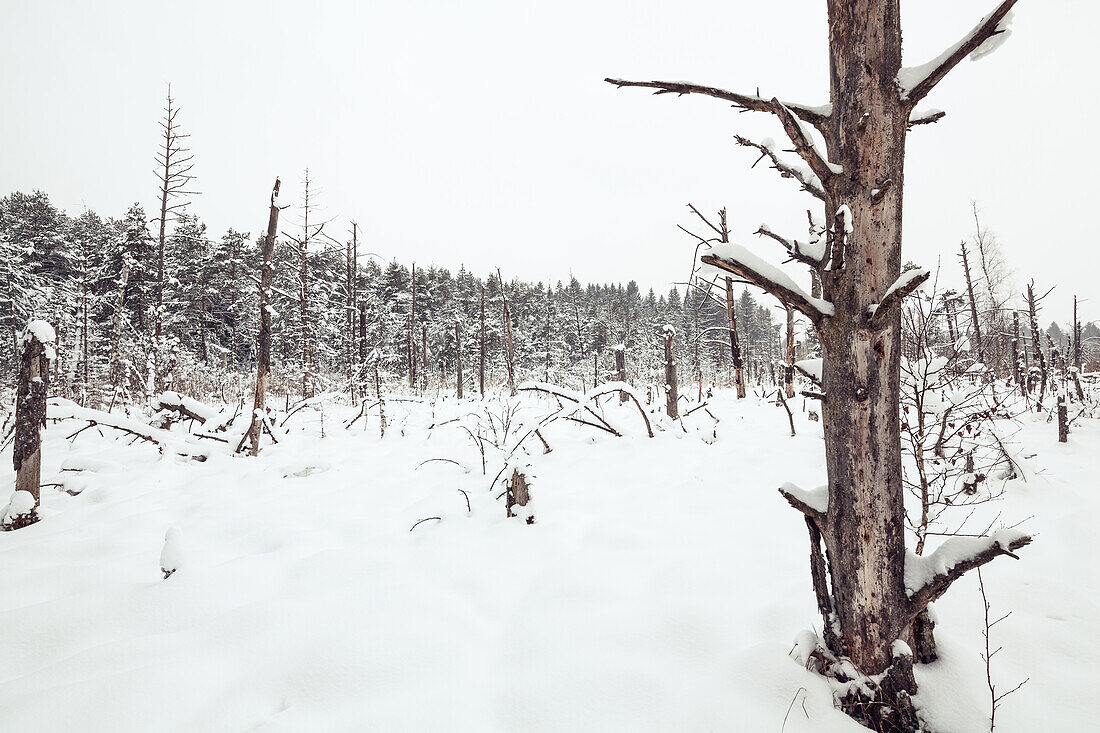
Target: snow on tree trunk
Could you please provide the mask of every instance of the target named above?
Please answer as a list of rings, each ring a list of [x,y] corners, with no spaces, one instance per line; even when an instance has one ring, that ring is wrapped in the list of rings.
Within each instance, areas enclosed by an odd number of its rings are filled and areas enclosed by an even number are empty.
[[[46,412],[46,395],[49,383],[51,362],[55,357],[54,347],[56,336],[52,327],[44,321],[31,321],[19,337],[20,359],[17,389],[13,462],[16,473],[15,492],[25,491],[34,499],[30,511],[9,518],[13,527],[32,523],[37,520],[35,510],[40,500],[41,445],[40,429],[45,428]]]
[[[678,390],[676,366],[674,355],[673,344],[676,330],[670,325],[665,325],[663,331],[665,370],[666,414],[671,418],[678,419]]]

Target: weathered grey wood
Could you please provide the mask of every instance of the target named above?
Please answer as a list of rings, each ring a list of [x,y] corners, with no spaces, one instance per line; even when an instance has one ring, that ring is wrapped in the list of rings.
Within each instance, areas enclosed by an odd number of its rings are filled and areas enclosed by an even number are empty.
[[[776,114],[794,145],[794,150],[819,178],[824,195],[827,239],[823,261],[816,267],[826,308],[783,279],[774,279],[755,265],[710,253],[702,261],[753,283],[804,314],[815,327],[823,351],[822,416],[829,487],[827,519],[818,525],[825,546],[834,616],[823,621],[838,624],[840,632],[829,652],[849,660],[865,675],[881,675],[879,686],[870,699],[855,689],[841,701],[847,712],[876,730],[916,731],[918,725],[911,696],[916,690],[911,655],[895,655],[895,639],[911,640],[913,619],[957,577],[954,571],[910,599],[904,585],[904,493],[901,468],[899,395],[901,343],[899,298],[886,296],[901,273],[901,255],[905,140],[915,106],[952,67],[999,31],[998,24],[1016,1],[1005,0],[966,38],[931,65],[910,91],[898,87],[902,42],[899,0],[828,0],[830,103],[827,112],[810,121],[824,137],[825,151],[820,153],[799,123],[797,108],[757,96],[734,95],[682,82],[631,82],[608,79],[613,85],[657,88],[658,93],[700,93],[731,100],[742,107]],[[1004,553],[996,547],[956,566],[958,575]],[[1021,546],[1031,540],[1025,537],[1012,543]]]
[[[28,326],[19,337],[20,359],[17,385],[13,463],[16,474],[15,491],[26,491],[34,498],[34,507],[38,506],[40,499],[41,448],[40,429],[45,426],[46,414],[46,395],[50,379],[50,358],[54,344],[41,341],[37,329]],[[36,521],[34,510],[23,523]]]
[[[514,469],[509,483],[507,488],[506,501],[507,516],[512,517],[517,515],[513,510],[514,506],[526,507],[530,500],[530,492],[525,473],[521,473],[518,469]],[[528,524],[533,524],[534,520],[534,516],[528,516],[526,520]]]

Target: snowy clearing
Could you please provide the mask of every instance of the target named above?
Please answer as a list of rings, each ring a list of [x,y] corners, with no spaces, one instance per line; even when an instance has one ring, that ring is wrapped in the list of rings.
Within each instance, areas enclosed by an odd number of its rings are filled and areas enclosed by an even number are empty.
[[[785,411],[757,397],[737,402],[723,391],[707,406],[684,420],[687,431],[655,414],[656,438],[648,438],[635,406],[603,397],[601,412],[625,437],[558,420],[541,430],[553,452],[517,451],[511,463],[528,471],[535,524],[505,517],[502,480],[489,489],[505,453],[489,446],[483,473],[480,453],[460,426],[475,414],[504,413],[505,400],[388,403],[390,430],[380,440],[376,413],[344,430],[358,408],[330,406],[322,412],[303,410],[290,421],[291,433],[256,459],[229,456],[217,443],[203,463],[90,429],[68,442],[73,423],[52,423],[45,432],[43,484],[76,474],[86,480],[76,496],[46,486],[38,524],[1,535],[0,729],[26,731],[367,730],[546,731],[781,730],[838,732],[863,730],[833,706],[829,683],[788,657],[801,630],[820,626],[808,575],[806,526],[775,490],[784,481],[812,487],[824,482],[821,428],[792,400],[799,435],[790,439]],[[1100,445],[1100,430],[1088,420],[1061,446],[1045,417],[1026,415],[1018,452],[1027,470],[989,510],[1038,534],[1019,561],[999,560],[982,571],[993,607],[1014,614],[995,629],[994,677],[1003,686],[1031,677],[1025,688],[1004,701],[997,731],[1089,730],[1093,716],[1089,692],[1099,651],[1097,548],[1091,518],[1100,506],[1089,464]],[[936,606],[941,660],[917,669],[922,714],[944,732],[982,730],[988,723],[977,578],[966,576]],[[557,408],[552,400],[522,396],[514,423],[537,420]],[[176,570],[165,580],[162,562]]]

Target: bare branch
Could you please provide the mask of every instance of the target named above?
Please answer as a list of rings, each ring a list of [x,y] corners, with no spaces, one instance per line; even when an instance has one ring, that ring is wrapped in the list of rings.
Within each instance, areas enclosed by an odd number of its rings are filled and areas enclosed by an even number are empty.
[[[807,173],[810,173],[804,169],[792,166],[780,160],[773,149],[761,143],[758,143],[736,134],[734,138],[738,145],[755,148],[761,152],[761,158],[768,157],[772,163],[771,167],[779,172],[783,178],[793,178],[801,184],[802,189],[820,200],[824,201],[826,196],[825,192],[818,181]]]
[[[759,96],[748,95],[686,82],[644,81],[631,81],[619,79],[605,78],[605,82],[621,87],[642,87],[658,89],[654,94],[674,93],[678,95],[695,94],[709,96],[729,101],[738,109],[767,112],[775,112],[772,102]],[[786,106],[801,119],[814,126],[819,128],[828,120],[829,114],[822,109],[788,102]]]
[[[775,113],[779,118],[788,136],[794,145],[794,149],[810,167],[813,172],[823,184],[833,176],[840,173],[842,169],[828,162],[820,153],[792,110],[774,97],[771,101]]]
[[[910,594],[910,613],[913,617],[930,603],[938,599],[947,591],[951,584],[965,573],[988,563],[999,556],[1006,555],[1015,559],[1020,559],[1012,552],[1032,542],[1032,536],[1022,534],[1004,545],[995,536],[988,538],[988,547],[956,563],[945,571],[934,576],[922,586]],[[948,542],[972,541],[962,538],[951,538]]]
[[[795,485],[790,483],[786,483],[777,489],[790,505],[813,520],[818,529],[822,530],[826,527],[827,517],[826,512],[810,504],[811,494],[824,491],[827,504],[827,488],[823,487],[815,492],[805,492]]]
[[[720,256],[716,254],[706,254],[700,258],[703,263],[740,277],[777,298],[785,305],[789,305],[805,315],[815,324],[819,323],[824,316],[831,315],[831,305],[820,301],[815,302],[788,278],[782,278],[786,282],[773,279],[760,262],[743,248],[737,248],[737,258]],[[828,306],[827,310],[823,310],[823,306]],[[731,248],[737,245],[726,245]]]
[[[804,264],[812,268],[816,268],[820,266],[820,261],[801,250],[800,243],[796,240],[789,240],[781,235],[777,234],[765,225],[761,225],[754,234],[761,236],[765,236],[778,242],[784,247],[791,259]]]
[[[904,69],[899,74],[899,81],[907,77],[912,78],[914,83],[910,86],[903,83],[901,91],[903,99],[912,106],[925,97],[952,69],[989,39],[998,34],[1007,32],[999,27],[1001,22],[1015,4],[1017,0],[1002,0],[995,10],[987,16],[960,41],[935,59],[920,66]]]
[[[902,300],[916,290],[930,278],[931,272],[927,270],[917,270],[903,273],[896,283],[888,290],[881,302],[868,313],[868,320],[870,328],[876,328],[884,322],[892,308],[898,307]]]

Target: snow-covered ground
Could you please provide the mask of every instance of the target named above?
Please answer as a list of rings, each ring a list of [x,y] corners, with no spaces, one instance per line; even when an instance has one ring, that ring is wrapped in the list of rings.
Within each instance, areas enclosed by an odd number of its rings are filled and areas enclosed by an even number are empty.
[[[829,686],[788,656],[799,630],[821,626],[811,591],[805,523],[775,491],[786,480],[808,489],[825,482],[820,427],[792,400],[799,435],[791,438],[784,410],[754,397],[738,402],[723,391],[708,407],[686,418],[687,433],[666,422],[651,440],[635,408],[606,401],[608,418],[625,437],[558,420],[543,429],[550,454],[532,437],[513,462],[528,462],[535,524],[507,518],[498,480],[503,455],[489,445],[485,465],[463,426],[491,423],[479,401],[388,402],[390,428],[380,440],[377,415],[343,430],[356,409],[330,406],[324,412],[304,411],[290,418],[291,433],[256,459],[228,455],[226,445],[205,440],[206,462],[159,454],[153,446],[86,429],[71,444],[66,439],[81,423],[51,423],[44,444],[43,482],[62,481],[75,495],[46,486],[39,524],[0,535],[0,731],[45,731],[830,731],[863,730],[833,709]],[[1018,562],[1002,557],[982,571],[994,613],[1014,612],[994,629],[994,678],[1001,691],[1031,677],[998,711],[997,731],[1086,731],[1095,727],[1095,664],[1100,655],[1100,579],[1095,522],[1100,504],[1100,425],[1084,421],[1061,446],[1054,425],[1027,415],[1016,447],[1028,470],[989,511],[1038,534]],[[918,669],[922,713],[943,732],[988,730],[988,692],[981,658],[982,605],[971,573],[936,604],[941,661]],[[513,421],[527,423],[553,410],[548,401],[528,396]],[[509,448],[522,433],[500,438],[503,401],[488,402],[501,442]],[[164,556],[177,572],[164,579],[162,556],[168,529],[175,528]],[[15,483],[9,471],[0,490],[0,505]]]

